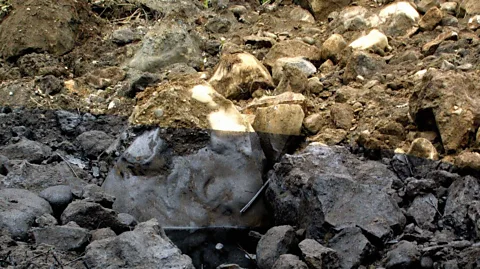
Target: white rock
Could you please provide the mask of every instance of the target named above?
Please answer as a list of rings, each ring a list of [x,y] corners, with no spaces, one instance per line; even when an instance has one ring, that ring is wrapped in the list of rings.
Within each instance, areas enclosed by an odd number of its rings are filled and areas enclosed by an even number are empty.
[[[352,49],[362,50],[366,50],[375,46],[381,49],[385,49],[389,48],[388,40],[387,38],[383,33],[376,29],[373,29],[368,35],[364,36],[363,36],[352,42],[352,43],[348,46],[354,48]]]
[[[403,2],[399,2],[393,3],[389,5],[382,9],[379,13],[380,20],[381,20],[383,24],[385,22],[390,18],[394,16],[399,14],[403,14],[405,15],[413,21],[418,21],[420,17],[420,15],[417,11],[410,3],[402,1]]]

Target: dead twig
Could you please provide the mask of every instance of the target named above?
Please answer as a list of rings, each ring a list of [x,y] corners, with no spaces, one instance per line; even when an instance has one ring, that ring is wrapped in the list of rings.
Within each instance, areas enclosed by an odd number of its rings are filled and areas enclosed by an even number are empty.
[[[261,193],[266,187],[269,183],[271,179],[271,178],[266,181],[255,195],[240,211],[240,213],[243,213],[247,211],[248,209],[258,197]]]
[[[76,173],[73,168],[70,164],[63,156],[58,153],[57,154],[67,165],[70,169],[77,179],[81,179],[80,178]]]
[[[427,201],[427,205],[428,204],[434,208],[441,218],[442,218],[444,217],[442,213],[438,210],[437,206],[434,205],[430,197]]]
[[[60,260],[58,259],[55,253],[55,251],[53,251],[51,252],[53,257],[60,267],[60,268],[64,269],[64,267]]]
[[[84,258],[85,256],[85,252],[83,252],[80,256],[66,263],[65,266],[69,266],[68,265],[80,260]]]

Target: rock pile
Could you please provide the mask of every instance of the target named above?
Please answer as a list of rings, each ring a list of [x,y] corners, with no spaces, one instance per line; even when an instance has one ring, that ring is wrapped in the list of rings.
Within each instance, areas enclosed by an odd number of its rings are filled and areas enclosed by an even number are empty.
[[[123,268],[237,268],[241,267],[285,268],[480,268],[480,113],[479,104],[480,3],[475,0],[378,0],[188,1],[184,0],[34,1],[0,1],[0,267]],[[186,237],[170,235],[168,229],[212,228],[212,226],[240,230],[261,229],[246,236],[253,244],[232,247],[224,238],[193,233]]]

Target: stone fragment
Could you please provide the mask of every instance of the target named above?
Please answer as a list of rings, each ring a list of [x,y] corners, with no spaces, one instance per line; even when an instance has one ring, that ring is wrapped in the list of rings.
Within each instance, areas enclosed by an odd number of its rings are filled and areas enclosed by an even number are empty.
[[[113,42],[119,45],[124,45],[137,41],[139,41],[141,38],[139,34],[135,32],[130,28],[121,28],[114,31],[113,32],[111,38]]]
[[[97,203],[101,205],[106,208],[112,208],[112,206],[115,200],[115,197],[105,192],[102,188],[95,184],[89,184],[83,187],[82,197],[85,201],[90,202]]]
[[[342,35],[338,34],[333,34],[322,44],[321,51],[321,56],[322,60],[326,60],[330,59],[334,62],[338,62],[341,57],[344,56],[340,53],[346,48],[347,44]]]
[[[287,226],[277,226],[272,228],[268,230],[266,234],[262,236],[257,246],[256,252],[258,265],[261,269],[265,269],[274,268],[273,266],[275,262],[282,255],[287,253],[295,244],[296,237],[294,229],[290,226],[286,225]]]
[[[413,217],[416,223],[420,228],[428,230],[436,227],[433,224],[438,208],[438,199],[432,194],[431,193],[424,195],[415,197],[412,203],[407,212],[411,216]]]
[[[358,76],[362,76],[365,79],[369,79],[373,77],[383,70],[386,64],[384,59],[377,55],[361,51],[355,51],[350,57],[347,62],[343,76],[343,80],[347,82],[354,80],[356,80]]]
[[[280,256],[275,263],[274,263],[272,268],[281,269],[308,269],[307,265],[302,261],[298,258],[300,257],[290,254],[282,254],[284,255],[280,255]]]
[[[72,222],[62,226],[52,226],[43,228],[39,228],[33,229],[33,233],[35,240],[36,244],[45,244],[53,246],[59,250],[77,250],[81,249],[86,246],[89,242],[90,238],[90,233],[88,229],[81,228],[73,222]]]
[[[478,113],[478,107],[473,105],[476,100],[480,100],[480,95],[473,84],[471,78],[463,73],[452,71],[442,71],[430,69],[425,75],[422,81],[415,86],[415,91],[411,96],[409,102],[409,110],[411,116],[419,128],[426,130],[438,130],[444,148],[447,153],[454,152],[463,147],[474,130],[474,115]]]
[[[210,19],[209,19],[205,25],[205,28],[209,31],[213,33],[226,33],[230,30],[231,26],[231,22],[227,19],[219,17],[214,17]]]
[[[157,221],[152,219],[146,222],[139,224],[134,231],[126,232],[116,237],[111,237],[93,242],[87,246],[84,261],[88,268],[104,268],[113,267],[120,268],[125,267],[137,269],[144,268],[160,268],[183,269],[194,269],[191,258],[186,255],[182,255],[181,251],[167,238],[163,230]]]
[[[437,7],[432,7],[432,8],[428,10],[418,23],[421,30],[430,31],[432,30],[440,23],[444,16],[442,11]]]
[[[55,215],[59,216],[62,212],[68,205],[73,199],[73,195],[70,186],[64,185],[59,185],[55,186],[49,187],[40,192],[38,195],[49,202],[52,208]]]
[[[273,67],[278,59],[288,57],[302,57],[316,65],[318,63],[321,61],[321,50],[315,46],[309,45],[301,41],[297,40],[286,40],[288,41],[283,41],[276,44],[270,49],[264,60],[264,64],[268,66]]]
[[[439,157],[436,149],[430,141],[424,138],[416,138],[411,144],[407,154],[412,155],[418,157],[425,158],[433,160],[438,160]]]
[[[468,21],[468,28],[473,31],[474,31],[480,28],[480,15],[474,15],[476,16],[472,16]]]
[[[409,18],[410,20],[416,22],[419,18],[420,20],[420,15],[416,10],[409,2],[403,1],[400,1],[393,3],[386,6],[380,10],[379,15],[380,19],[384,22],[386,21],[393,16],[397,15],[402,14]]]
[[[389,251],[386,255],[386,269],[405,268],[417,268],[420,260],[420,253],[416,244],[412,243],[408,241],[401,241],[395,245],[392,250]]]
[[[458,168],[463,169],[470,170],[475,172],[480,171],[480,154],[476,152],[464,151],[454,158],[454,163]]]
[[[26,239],[28,234],[28,230],[33,226],[36,218],[46,214],[52,214],[52,209],[48,202],[28,190],[7,188],[3,189],[0,189],[0,229],[4,229],[8,231],[13,238]]]
[[[437,0],[422,0],[417,3],[417,10],[421,12],[421,13],[425,13],[429,10],[434,7],[439,7],[440,5],[439,1]]]
[[[61,110],[59,110],[55,112],[55,113],[57,117],[57,121],[60,126],[60,129],[64,132],[68,134],[71,134],[75,132],[76,128],[81,122],[82,120],[80,115],[76,114],[67,111]]]
[[[327,145],[333,146],[339,144],[347,138],[347,131],[343,129],[327,128],[323,129],[314,136],[307,139],[308,141],[317,142]]]
[[[252,55],[248,53],[236,53],[232,54],[224,54],[215,68],[214,73],[208,82],[222,95],[229,99],[246,99],[250,97],[253,92],[260,88],[266,89],[267,88],[273,87],[273,80],[265,66]]]
[[[314,269],[330,269],[339,268],[339,258],[335,250],[325,247],[316,241],[312,239],[306,239],[300,242],[298,246],[302,254],[302,256],[309,268]]]
[[[434,54],[440,45],[441,44],[445,41],[452,40],[458,40],[459,36],[457,32],[449,30],[439,35],[434,39],[433,40],[428,42],[424,45],[422,47],[422,53],[426,56]]]
[[[293,67],[299,70],[304,76],[309,77],[314,74],[317,70],[315,66],[310,62],[306,60],[301,57],[290,57],[286,58],[281,58],[277,60],[275,64],[272,68],[272,77],[276,86],[278,84],[284,75],[283,69],[287,66]]]
[[[296,7],[292,9],[289,14],[291,20],[297,21],[301,21],[311,23],[315,23],[315,19],[311,13],[307,10],[300,7]]]
[[[461,3],[462,8],[464,8],[467,15],[475,15],[480,14],[480,2],[473,0],[466,0],[462,2]]]
[[[71,187],[80,187],[85,185],[85,181],[81,179],[85,179],[88,178],[86,172],[75,165],[70,165],[64,162],[41,165],[32,164],[25,161],[10,161],[10,168],[9,172],[3,181],[0,182],[0,186],[10,188],[23,188],[38,193],[49,187],[60,185],[68,185]]]
[[[275,166],[270,175],[271,181],[266,192],[267,200],[273,208],[275,223],[297,225],[301,228],[305,228],[307,235],[311,238],[322,238],[322,227],[341,228],[357,226],[375,238],[389,238],[405,224],[405,218],[398,206],[383,189],[388,189],[396,177],[394,173],[379,163],[373,162],[363,162],[352,156],[341,147],[330,147],[313,143],[299,153],[292,155],[286,155]]]
[[[109,238],[114,237],[116,236],[115,232],[112,229],[108,228],[101,228],[94,231],[92,231],[92,235],[91,240],[92,242],[97,240],[101,240]]]
[[[282,75],[277,86],[272,94],[280,94],[285,92],[289,92],[304,93],[307,88],[308,78],[301,70],[294,66],[287,65],[282,68]]]
[[[52,155],[52,149],[49,147],[39,142],[33,141],[26,138],[22,138],[19,142],[7,146],[0,150],[0,154],[4,155],[10,159],[25,160],[32,163],[40,163],[48,158]]]
[[[389,46],[387,37],[382,33],[376,29],[372,30],[368,33],[368,34],[357,39],[348,45],[353,49],[356,50],[360,50],[379,49],[384,51],[388,50]]]
[[[81,227],[91,230],[108,227],[115,231],[116,233],[120,233],[129,230],[129,228],[118,220],[116,212],[110,209],[107,209],[98,204],[80,200],[70,203],[64,211],[61,216],[61,220],[64,225],[72,221],[76,223]]]
[[[444,219],[447,224],[455,229],[457,234],[467,236],[473,233],[472,229],[471,220],[468,215],[469,208],[475,201],[479,201],[478,194],[480,191],[480,184],[476,178],[469,176],[454,181],[448,190],[448,195],[444,211]]]
[[[35,219],[36,226],[40,227],[41,228],[47,227],[54,226],[58,224],[58,222],[56,218],[50,214],[43,214]]]
[[[370,243],[368,239],[363,235],[361,229],[357,227],[353,227],[349,228],[344,229],[329,241],[329,247],[336,251],[339,258],[339,268],[343,269],[347,269],[356,268],[371,257],[375,253],[375,249],[374,245]]]
[[[200,45],[198,43],[190,34],[186,29],[175,23],[158,23],[143,37],[142,46],[136,53],[132,59],[128,64],[129,67],[142,71],[154,73],[162,69],[175,63],[186,63],[191,66],[196,67],[200,66],[202,62]]]
[[[338,10],[349,5],[351,2],[351,0],[306,0],[302,1],[299,1],[300,6],[305,9],[309,10],[314,16],[317,20],[326,20],[328,14],[336,10]]]
[[[354,118],[354,114],[353,110],[351,106],[343,103],[335,103],[330,109],[331,113],[331,117],[334,123],[337,128],[346,130],[348,131],[352,126],[352,121]]]

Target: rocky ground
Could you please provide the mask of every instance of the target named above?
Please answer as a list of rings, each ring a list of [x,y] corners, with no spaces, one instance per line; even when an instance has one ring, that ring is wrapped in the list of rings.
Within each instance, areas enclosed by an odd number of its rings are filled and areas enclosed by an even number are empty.
[[[443,268],[480,268],[480,105],[479,71],[480,57],[480,2],[473,0],[372,1],[368,0],[307,0],[293,1],[219,0],[199,1],[177,0],[0,0],[0,225],[0,267],[5,268]]]

